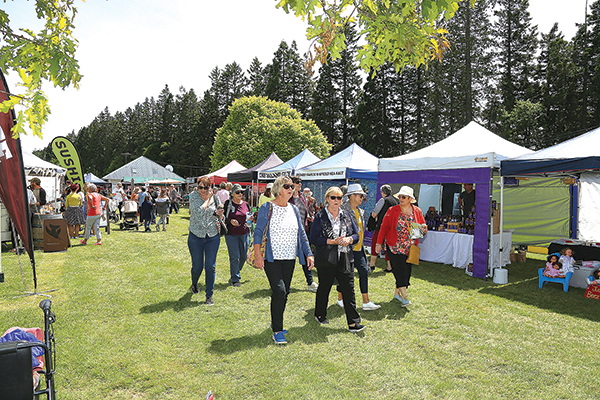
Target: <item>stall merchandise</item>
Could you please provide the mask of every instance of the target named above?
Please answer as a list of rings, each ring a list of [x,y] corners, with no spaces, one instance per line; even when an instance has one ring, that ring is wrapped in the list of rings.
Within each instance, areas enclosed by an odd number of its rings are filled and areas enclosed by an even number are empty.
[[[381,159],[379,165],[378,186],[385,183],[408,184],[463,183],[467,182],[476,184],[476,196],[475,205],[477,213],[473,239],[473,277],[485,278],[488,270],[488,254],[489,222],[491,218],[491,189],[490,180],[498,170],[501,160],[521,155],[531,151],[501,138],[474,122],[469,124],[445,139],[421,150],[397,157]],[[508,253],[510,246],[502,249]]]

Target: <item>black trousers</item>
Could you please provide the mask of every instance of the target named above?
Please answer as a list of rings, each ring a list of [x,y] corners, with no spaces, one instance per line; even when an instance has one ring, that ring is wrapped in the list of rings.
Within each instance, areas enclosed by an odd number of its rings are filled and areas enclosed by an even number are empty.
[[[392,268],[393,273],[396,281],[396,288],[405,287],[410,286],[410,280],[412,269],[412,264],[406,262],[408,256],[403,254],[394,254],[387,245],[387,254],[389,254],[390,263]]]
[[[343,296],[344,308],[348,325],[359,323],[361,320],[356,308],[356,303],[354,289],[354,275],[353,271],[349,266],[348,254],[342,253],[340,256],[340,262],[336,265],[331,264],[324,260],[320,261],[317,265],[319,276],[319,286],[316,293],[315,316],[320,317],[326,317],[329,295],[335,280],[337,279],[338,287]]]
[[[296,260],[275,260],[271,262],[264,261],[264,270],[269,281],[272,292],[271,299],[271,319],[273,332],[278,332],[283,330],[283,316],[285,309],[295,266]]]

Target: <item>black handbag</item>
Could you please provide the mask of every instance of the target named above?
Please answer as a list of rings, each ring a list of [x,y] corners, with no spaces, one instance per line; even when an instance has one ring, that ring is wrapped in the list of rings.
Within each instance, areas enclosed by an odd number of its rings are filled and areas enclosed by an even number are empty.
[[[367,230],[371,232],[376,230],[376,228],[377,222],[375,218],[374,219],[372,215],[370,216],[369,217],[367,223]]]

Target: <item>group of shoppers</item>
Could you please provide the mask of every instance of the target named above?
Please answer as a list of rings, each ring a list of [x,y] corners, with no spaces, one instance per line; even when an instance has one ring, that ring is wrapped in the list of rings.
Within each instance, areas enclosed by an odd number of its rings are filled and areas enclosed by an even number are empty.
[[[364,330],[356,305],[354,286],[354,267],[359,271],[359,283],[365,312],[381,308],[370,300],[368,290],[368,275],[371,271],[364,247],[364,236],[366,228],[365,213],[360,207],[366,195],[359,184],[349,184],[346,194],[347,201],[343,204],[344,194],[339,187],[330,187],[325,194],[325,207],[315,213],[311,212],[311,202],[302,194],[300,177],[281,176],[269,185],[260,200],[253,240],[256,267],[265,271],[271,288],[271,326],[275,343],[287,344],[283,322],[283,317],[297,258],[303,269],[309,290],[316,291],[314,317],[319,324],[328,324],[327,314],[328,298],[332,287],[337,280],[338,304],[344,308],[348,328],[352,333]],[[199,293],[198,280],[205,269],[205,283],[206,305],[213,305],[216,258],[220,242],[219,233],[221,222],[229,229],[225,239],[228,248],[230,265],[230,285],[240,287],[241,272],[248,249],[249,223],[254,219],[240,185],[231,186],[226,201],[219,195],[226,187],[212,195],[209,178],[201,178],[196,191],[190,193],[190,220],[188,245],[192,260],[191,277],[191,293]],[[373,238],[375,255],[380,253],[384,244],[396,282],[394,297],[404,307],[411,304],[407,294],[411,273],[411,264],[406,263],[410,245],[418,242],[411,237],[411,227],[418,226],[423,235],[428,231],[421,210],[412,203],[416,202],[412,188],[406,186],[402,187],[395,202],[388,184],[381,188],[384,199],[373,212],[378,221],[377,235]],[[319,286],[313,281],[312,271],[315,266],[319,273]],[[263,233],[267,238],[261,254]]]

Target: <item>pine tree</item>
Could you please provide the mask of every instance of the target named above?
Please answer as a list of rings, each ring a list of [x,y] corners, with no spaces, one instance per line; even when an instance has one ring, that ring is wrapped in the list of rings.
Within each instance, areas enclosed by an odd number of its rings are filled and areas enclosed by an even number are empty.
[[[249,96],[266,96],[266,82],[265,71],[257,57],[255,57],[252,61],[250,66],[247,72],[248,78],[248,89],[246,95]]]

